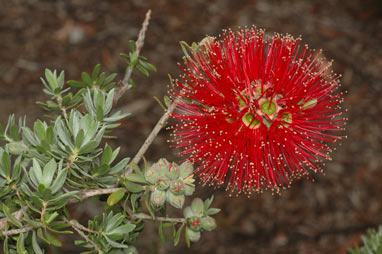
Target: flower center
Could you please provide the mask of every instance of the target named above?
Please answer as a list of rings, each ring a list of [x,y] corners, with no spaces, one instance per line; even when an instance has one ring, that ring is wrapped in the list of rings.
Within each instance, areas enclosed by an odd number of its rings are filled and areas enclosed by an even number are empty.
[[[238,106],[238,112],[245,114],[240,118],[245,126],[251,129],[258,129],[263,123],[269,130],[273,124],[277,124],[281,128],[288,128],[292,123],[292,113],[288,112],[285,112],[286,106],[282,94],[273,94],[272,84],[268,83],[262,85],[261,80],[251,82],[252,87],[245,89],[236,95]],[[307,102],[301,101],[299,105],[301,109],[305,110],[314,107],[317,103],[317,99],[313,99]],[[223,113],[228,116],[225,120],[229,123],[233,122],[238,118],[230,118],[228,113]]]

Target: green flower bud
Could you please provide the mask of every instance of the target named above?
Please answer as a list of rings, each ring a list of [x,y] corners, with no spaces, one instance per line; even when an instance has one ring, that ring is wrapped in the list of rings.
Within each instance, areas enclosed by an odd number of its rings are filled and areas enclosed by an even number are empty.
[[[185,184],[184,189],[184,195],[186,196],[190,196],[194,193],[195,189],[195,185],[191,184]]]
[[[195,242],[199,241],[201,233],[200,235],[200,232],[193,231],[193,230],[187,227],[186,230],[186,234],[188,237],[190,241]]]
[[[168,189],[169,185],[169,181],[167,177],[163,176],[161,176],[158,180],[155,185],[157,189],[158,188],[160,190],[164,190]]]
[[[153,165],[153,168],[154,166],[156,170],[157,169],[160,175],[161,176],[165,176],[170,165],[170,163],[165,159],[163,158],[158,161],[158,162]]]
[[[193,171],[193,166],[191,162],[187,161],[183,162],[180,166],[180,173],[179,177],[182,179],[184,179],[191,175]]]
[[[192,201],[191,206],[191,208],[194,214],[197,215],[201,215],[203,213],[204,207],[204,203],[200,198],[196,198]]]
[[[183,195],[177,195],[171,192],[172,191],[167,191],[167,198],[169,203],[174,207],[179,209],[183,207],[185,199],[185,196]]]
[[[191,217],[195,215],[194,214],[192,211],[191,207],[189,206],[185,208],[183,212],[184,216],[186,219]]]
[[[159,174],[157,170],[153,167],[152,167],[147,170],[146,171],[144,175],[145,178],[149,183],[154,184],[158,181],[159,177]]]
[[[151,193],[150,201],[153,207],[157,209],[158,209],[164,206],[166,199],[166,191],[156,190]]]
[[[216,227],[216,222],[214,218],[207,216],[201,218],[201,226],[204,230],[209,231],[211,231],[215,229]]]
[[[170,180],[174,180],[179,178],[179,166],[175,163],[171,163],[168,168],[167,170],[167,174],[166,175]]]
[[[177,195],[184,194],[185,189],[185,185],[183,181],[184,180],[178,179],[171,181],[170,184],[170,188],[171,192],[172,192]]]
[[[187,219],[188,227],[194,231],[200,231],[202,227],[201,222],[201,218],[197,216],[193,216]]]

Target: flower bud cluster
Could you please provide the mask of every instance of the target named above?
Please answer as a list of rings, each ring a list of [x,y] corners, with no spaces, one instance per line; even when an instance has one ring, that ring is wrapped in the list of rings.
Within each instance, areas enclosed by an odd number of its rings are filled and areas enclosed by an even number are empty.
[[[195,190],[193,175],[192,176],[193,168],[191,163],[187,161],[181,164],[180,166],[175,163],[170,163],[165,159],[161,159],[145,171],[144,177],[150,184],[150,189],[152,192],[150,197],[150,201],[153,208],[158,210],[164,207],[166,201],[176,208],[182,208],[185,200],[185,196],[191,196]]]
[[[187,220],[187,224],[186,233],[190,241],[197,242],[200,238],[202,231],[213,231],[216,227],[216,223],[215,219],[209,216],[216,213],[220,210],[218,209],[210,209],[208,203],[203,201],[199,198],[195,198],[192,202],[190,206],[189,206],[184,209],[184,216]]]

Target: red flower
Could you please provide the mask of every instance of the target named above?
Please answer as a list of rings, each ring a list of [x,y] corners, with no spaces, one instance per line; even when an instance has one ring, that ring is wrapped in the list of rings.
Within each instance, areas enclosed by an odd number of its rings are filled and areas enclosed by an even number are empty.
[[[284,36],[276,34],[267,39],[263,30],[258,31],[254,28],[241,31],[235,34],[231,31],[227,31],[218,40],[211,37],[205,40],[186,58],[183,81],[176,80],[171,96],[180,98],[176,101],[178,112],[171,115],[182,123],[173,125],[175,146],[182,149],[181,154],[187,155],[189,160],[200,165],[197,170],[203,182],[218,186],[228,183],[227,189],[250,193],[254,190],[259,191],[268,187],[278,192],[281,187],[289,186],[293,178],[309,175],[309,172],[322,172],[321,165],[323,159],[328,159],[334,143],[341,138],[338,134],[345,123],[340,106],[343,93],[337,92],[339,85],[338,76],[330,70],[331,64],[324,62],[314,50],[310,50],[307,45],[301,45],[301,38],[295,39],[289,35]]]

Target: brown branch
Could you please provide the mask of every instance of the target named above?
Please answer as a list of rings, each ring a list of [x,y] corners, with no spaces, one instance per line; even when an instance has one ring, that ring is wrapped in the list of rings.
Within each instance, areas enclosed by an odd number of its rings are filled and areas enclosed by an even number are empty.
[[[68,219],[64,217],[63,220],[73,228],[83,239],[93,246],[95,250],[96,250],[100,253],[103,253],[101,248],[84,233],[81,229],[85,228],[87,228],[81,225],[76,222],[72,221],[69,221]],[[79,224],[80,226],[80,227],[78,226]]]
[[[152,216],[142,213],[136,214],[133,213],[129,207],[126,207],[126,210],[129,215],[129,217],[133,220],[141,219],[146,220],[154,220],[152,217]],[[186,223],[186,219],[184,218],[180,218],[162,217],[157,217],[156,216],[155,221],[170,222],[182,223]]]
[[[98,188],[96,189],[89,189],[81,190],[78,195],[79,197],[79,199],[74,197],[68,198],[68,204],[73,204],[82,201],[91,197],[107,194],[111,194],[123,188],[114,188],[106,189]]]
[[[66,109],[62,104],[62,98],[60,94],[56,99],[57,101],[57,103],[59,107],[62,112],[63,115],[65,119],[68,119],[68,115],[67,114]]]
[[[3,236],[8,236],[15,235],[31,231],[33,230],[33,227],[23,227],[25,228],[15,229],[9,230],[0,232],[0,235]]]
[[[99,234],[99,231],[92,230],[86,227],[74,220],[71,220],[69,221],[70,223],[67,222],[68,220],[67,218],[63,218],[65,219],[63,220],[72,226],[74,226],[83,231],[85,231],[89,233],[98,234]]]
[[[138,38],[136,44],[136,53],[137,57],[139,57],[141,49],[143,48],[145,36],[149,23],[149,22],[151,15],[151,10],[148,10],[146,14],[144,22],[142,23],[142,27],[139,33]],[[118,101],[127,90],[131,88],[131,84],[130,86],[129,81],[130,80],[133,73],[133,66],[129,65],[125,75],[122,81],[121,80],[122,86],[119,90],[115,95],[114,100],[114,104]]]
[[[142,158],[144,154],[147,150],[150,145],[151,145],[155,138],[166,123],[171,113],[175,110],[177,102],[180,99],[176,99],[168,108],[166,112],[162,116],[155,126],[150,134],[146,139],[142,146],[141,146],[139,150],[125,170],[126,170],[125,175],[130,174],[132,171],[131,163],[138,164]]]

